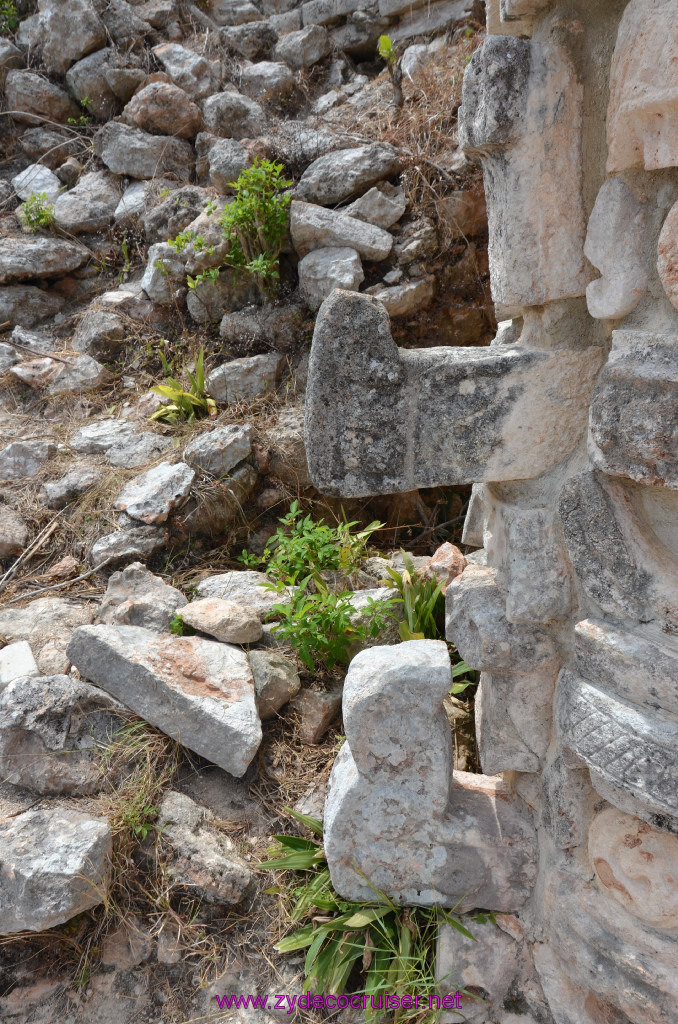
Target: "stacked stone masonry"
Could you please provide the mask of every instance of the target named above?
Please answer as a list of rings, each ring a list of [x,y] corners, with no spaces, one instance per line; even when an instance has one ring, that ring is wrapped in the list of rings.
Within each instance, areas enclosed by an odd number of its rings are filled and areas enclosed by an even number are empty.
[[[320,490],[349,497],[462,482],[475,484],[463,540],[479,550],[447,591],[447,635],[468,663],[482,672],[475,718],[484,776],[453,773],[442,700],[450,681],[446,650],[433,640],[365,651],[351,664],[344,695],[346,741],[334,767],[325,814],[328,859],[335,885],[346,897],[369,897],[369,882],[405,902],[500,910],[498,939],[482,938],[474,955],[448,934],[441,943],[441,961],[475,962],[461,978],[482,988],[482,963],[515,963],[484,986],[493,1008],[471,1009],[471,1020],[573,1024],[675,1024],[678,1012],[678,495],[678,6],[675,0],[488,0],[488,37],[465,71],[459,142],[483,167],[489,220],[492,291],[503,323],[490,349],[397,350],[382,306],[368,296],[335,291],[320,308],[311,358],[305,418],[310,472]]]

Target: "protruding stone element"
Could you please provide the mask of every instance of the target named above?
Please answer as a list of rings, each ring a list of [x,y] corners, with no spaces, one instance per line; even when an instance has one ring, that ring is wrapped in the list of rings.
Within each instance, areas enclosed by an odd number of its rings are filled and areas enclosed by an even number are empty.
[[[273,717],[285,704],[299,692],[301,685],[300,678],[292,660],[276,652],[263,650],[251,650],[249,654],[250,665],[252,669],[259,714],[262,720]]]
[[[49,168],[39,164],[32,164],[12,179],[12,186],[20,199],[27,200],[30,196],[44,193],[49,201],[53,203],[63,185],[59,179]]]
[[[407,200],[401,186],[397,188],[387,185],[383,185],[381,190],[376,187],[372,187],[362,196],[341,211],[346,214],[386,230],[393,226],[403,215],[407,207]]]
[[[263,631],[259,615],[252,609],[237,602],[214,597],[192,601],[181,609],[182,620],[188,625],[225,643],[246,644],[257,642],[262,636]]]
[[[671,209],[665,220],[659,237],[658,248],[657,270],[665,292],[673,306],[678,309],[678,201]]]
[[[390,144],[378,142],[350,149],[336,150],[320,157],[308,166],[297,185],[296,194],[299,199],[324,206],[332,205],[360,194],[378,181],[391,177],[399,172],[401,164],[396,150]]]
[[[167,82],[155,81],[136,92],[124,109],[121,118],[127,123],[150,133],[160,135],[173,135],[183,139],[194,139],[201,126],[202,118],[200,110],[183,89]]]
[[[83,626],[73,634],[68,649],[69,656],[84,677],[105,688],[136,713],[190,749],[238,777],[243,775],[261,743],[261,725],[256,711],[253,679],[246,655],[236,648],[195,637],[160,636],[140,626]]]
[[[591,263],[600,271],[602,276],[588,285],[586,291],[588,309],[592,316],[600,319],[624,317],[633,311],[646,292],[648,280],[643,251],[646,216],[645,206],[637,200],[624,180],[615,176],[605,182],[599,192],[589,221],[584,251]]]
[[[60,925],[102,901],[109,868],[112,839],[108,823],[85,813],[59,807],[52,809],[27,811],[0,824],[0,935],[25,930],[37,932]]]
[[[41,236],[18,237],[10,237],[0,239],[0,284],[36,278],[55,277],[62,276],[84,264],[89,257],[88,250],[84,247],[64,240]]]
[[[166,522],[169,514],[186,499],[195,479],[195,471],[183,462],[174,464],[163,462],[130,481],[119,494],[114,504],[114,508],[120,511],[125,511],[128,515],[149,525]]]
[[[182,887],[197,891],[200,897],[209,904],[236,906],[252,888],[253,876],[247,864],[237,855],[233,842],[211,825],[212,814],[183,793],[167,792],[159,809],[158,824],[161,830],[161,841],[170,854],[167,870],[173,881]]]
[[[93,149],[113,174],[122,175],[140,179],[151,179],[165,173],[175,175],[180,180],[187,180],[194,171],[195,157],[193,149],[189,143],[182,139],[153,135],[134,127],[111,121],[98,132],[93,141]]]
[[[508,343],[500,333],[491,349],[442,347],[422,350],[399,350],[390,335],[388,314],[382,305],[366,296],[337,290],[324,302],[317,319],[310,361],[306,408],[306,446],[313,483],[324,493],[357,496],[408,491],[416,488],[484,480],[533,479],[552,467],[571,452],[584,431],[589,398],[602,357],[600,348],[541,350]]]
[[[74,188],[58,197],[54,206],[54,216],[58,225],[71,233],[85,232],[92,233],[106,228],[112,223],[115,211],[120,199],[120,193],[110,175],[102,172],[92,172],[83,176]]]
[[[298,254],[303,257],[314,250],[336,247],[353,249],[364,259],[378,261],[386,258],[392,250],[393,238],[388,232],[358,219],[338,212],[328,210],[321,206],[294,200],[291,205],[290,226],[292,241]]]
[[[242,69],[240,79],[240,86],[243,92],[249,97],[259,101],[274,100],[278,101],[289,95],[295,87],[296,80],[292,71],[284,63],[265,61],[260,61]]]
[[[7,74],[5,84],[5,94],[7,106],[15,120],[31,125],[41,125],[44,119],[65,124],[69,117],[77,118],[81,110],[65,90],[35,72],[26,70],[10,70]]]
[[[469,154],[481,157],[488,205],[490,273],[493,299],[508,308],[539,304],[584,293],[587,281],[583,250],[585,227],[581,190],[581,115],[582,89],[566,51],[552,44],[491,35],[474,55],[464,75],[459,135],[460,146]]]
[[[149,557],[164,547],[164,531],[150,526],[141,526],[122,531],[116,531],[99,538],[92,547],[89,558],[92,565],[98,566],[105,562],[111,564],[121,561]]]
[[[123,710],[108,694],[84,682],[65,675],[34,678],[20,678],[9,684],[0,697],[0,758],[4,780],[44,795],[69,794],[80,796],[93,793],[102,787],[103,777],[99,767],[101,745],[107,744],[124,723]]]
[[[678,719],[663,712],[651,711],[613,695],[567,667],[560,675],[556,692],[555,715],[562,742],[581,758],[589,767],[594,788],[606,799],[621,809],[641,817],[652,825],[678,832],[678,766],[675,759],[675,752],[678,741]]]
[[[413,641],[393,647],[377,647],[359,653],[351,664],[344,688],[344,718],[347,740],[334,763],[325,811],[325,848],[335,889],[349,899],[370,899],[371,888],[364,879],[398,900],[423,905],[437,903],[462,909],[491,906],[498,910],[515,910],[525,902],[536,876],[536,853],[533,826],[519,811],[501,780],[463,773],[452,774],[451,735],[442,702],[452,683],[448,649],[440,641]]]
[[[206,58],[176,43],[165,43],[154,48],[152,52],[175,84],[181,88],[191,97],[195,100],[209,96],[214,91],[214,69]]]
[[[104,25],[88,0],[72,0],[66,5],[60,0],[40,0],[39,4],[38,29],[40,36],[42,59],[48,71],[55,74],[63,75],[74,62],[88,53],[105,45],[106,41],[106,33]]]
[[[121,571],[113,573],[109,579],[108,586],[99,610],[98,618],[101,623],[140,626],[161,633],[169,631],[171,621],[175,614],[187,604],[187,600],[179,590],[166,584],[161,577],[153,574],[142,563],[134,562]]]
[[[233,470],[235,466],[251,454],[251,426],[237,423],[202,433],[193,439],[184,451],[184,459],[190,465],[216,477],[221,477]]]
[[[618,331],[613,332],[612,350],[595,388],[591,404],[589,432],[589,453],[593,464],[610,475],[627,477],[640,483],[678,489],[678,419],[676,415],[676,403],[678,396],[678,335],[663,336],[643,331]]]
[[[40,440],[33,441],[15,441],[0,450],[0,480],[19,480],[36,475],[44,463],[55,454],[56,446],[52,441]]]
[[[234,402],[253,399],[259,395],[274,389],[280,377],[285,358],[278,352],[271,352],[232,360],[219,366],[208,375],[206,383],[208,392],[217,402]]]
[[[644,167],[646,171],[678,166],[678,115],[676,104],[678,97],[678,27],[672,0],[632,0],[625,8],[619,28],[610,74],[610,97],[607,115],[608,171],[619,171],[632,167]]]

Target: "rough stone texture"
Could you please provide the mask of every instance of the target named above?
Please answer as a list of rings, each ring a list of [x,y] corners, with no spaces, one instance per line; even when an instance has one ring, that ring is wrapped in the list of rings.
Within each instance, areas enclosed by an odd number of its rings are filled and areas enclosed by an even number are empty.
[[[111,465],[126,468],[134,468],[145,465],[167,450],[172,447],[172,438],[149,432],[143,432],[132,436],[127,442],[115,445],[107,450],[107,458]]]
[[[185,500],[189,493],[195,478],[195,471],[183,462],[174,464],[163,462],[130,481],[123,489],[114,503],[114,508],[120,511],[124,511],[131,517],[149,525],[165,522],[169,514]]]
[[[330,247],[350,247],[365,259],[377,261],[387,258],[393,246],[393,238],[388,232],[352,217],[325,209],[320,206],[295,200],[291,204],[290,227],[292,240],[297,253],[302,257],[314,250]]]
[[[298,738],[303,743],[310,745],[316,745],[321,741],[334,721],[338,717],[342,701],[342,695],[341,691],[320,692],[308,689],[300,689],[292,701],[292,707],[299,716]]]
[[[206,162],[209,173],[209,180],[221,194],[226,195],[234,192],[234,184],[243,170],[250,166],[252,162],[244,146],[234,139],[214,138],[203,133],[197,139],[196,147],[199,171],[201,159]]]
[[[536,844],[532,826],[497,779],[451,772],[451,735],[441,701],[452,685],[448,650],[440,641],[412,641],[393,648],[379,647],[362,652],[352,661],[344,688],[343,713],[347,741],[334,763],[325,810],[325,848],[335,889],[348,898],[367,899],[370,889],[359,873],[399,899],[426,905],[435,903],[464,909],[482,905],[513,912],[526,901],[536,874]],[[416,851],[426,848],[427,857],[422,863]]]
[[[70,116],[76,118],[80,115],[81,109],[63,89],[32,71],[18,70],[10,70],[7,74],[5,84],[5,94],[7,106],[15,120],[32,125],[40,125],[43,118],[65,124]]]
[[[64,301],[61,296],[47,292],[37,287],[24,285],[15,285],[7,287],[0,287],[0,318],[3,323],[9,321],[10,326],[16,326],[20,321],[22,326],[29,328],[34,326],[44,319],[56,315],[63,305]]]
[[[357,291],[364,278],[364,274],[358,253],[352,248],[327,247],[316,249],[308,254],[298,263],[299,293],[310,309],[317,310],[328,295],[336,288],[352,291]]]
[[[586,291],[589,312],[596,318],[617,318],[629,314],[638,304],[647,290],[648,279],[643,257],[643,237],[646,224],[645,208],[633,195],[627,184],[621,178],[615,177],[605,182],[598,194],[588,225],[584,251],[588,259],[601,272],[602,277],[588,285]]]
[[[120,79],[116,82],[115,74],[122,75],[125,70],[116,68],[118,58],[115,48],[106,48],[95,52],[79,61],[70,68],[66,76],[66,83],[70,92],[80,104],[86,101],[87,111],[104,121],[120,113],[122,104],[120,95]],[[136,79],[131,91],[138,86],[140,80]]]
[[[5,781],[24,787],[43,795],[70,794],[80,796],[97,792],[102,786],[103,778],[99,768],[100,750],[124,724],[120,705],[104,692],[70,676],[57,675],[32,679],[19,677],[8,685],[0,697],[0,757]]]
[[[210,824],[212,816],[208,810],[196,803],[183,793],[167,792],[159,809],[158,824],[162,831],[162,843],[170,855],[167,867],[170,878],[184,888],[195,891],[209,904],[237,906],[253,887],[253,876],[247,864],[236,854],[233,842]]]
[[[41,810],[29,810],[0,825],[0,933],[7,934],[23,930],[38,932],[61,924],[101,902],[108,873],[112,842],[110,829],[107,822],[70,809],[56,808]]]
[[[264,650],[251,650],[249,654],[250,667],[252,668],[259,717],[263,720],[273,717],[291,699],[298,693],[301,687],[301,681],[292,661],[278,653]]]
[[[136,93],[122,111],[122,119],[127,123],[152,134],[176,136],[183,139],[194,139],[202,124],[202,116],[200,110],[183,89],[166,82],[157,81],[150,83]]]
[[[647,485],[657,485],[678,489],[678,422],[675,415],[676,399],[678,392],[678,336],[662,337],[647,331],[614,331],[612,350],[594,391],[590,410],[589,451],[593,464],[610,475],[627,477]]]
[[[136,430],[134,425],[124,420],[112,419],[105,419],[92,422],[80,428],[70,440],[71,447],[80,454],[96,454],[105,452],[119,444],[124,444],[128,443]]]
[[[88,260],[88,252],[81,247],[64,240],[37,236],[21,237],[6,237],[0,240],[0,283],[4,284],[13,281],[20,281],[29,279],[61,276],[83,265]]]
[[[567,455],[582,435],[591,391],[602,354],[598,348],[554,352],[505,342],[499,337],[491,349],[445,348],[398,350],[392,340],[385,308],[366,296],[336,290],[324,303],[317,318],[310,363],[306,407],[306,440],[311,474],[317,487],[327,493],[359,496],[485,479],[490,480],[537,477]]]
[[[397,174],[400,169],[400,160],[394,148],[386,143],[374,143],[364,146],[332,152],[318,158],[305,170],[294,192],[298,199],[326,206],[333,205],[362,193],[377,182]]]
[[[70,233],[95,232],[106,228],[112,223],[115,211],[120,200],[120,193],[110,176],[102,172],[92,172],[83,176],[75,187],[59,196],[54,205],[54,216],[58,225]]]
[[[582,90],[566,51],[548,43],[491,36],[475,54],[464,77],[459,139],[462,149],[482,159],[487,200],[490,241],[489,254],[493,300],[509,308],[538,304],[584,293],[587,280],[582,250],[585,228],[581,189],[581,114]],[[545,162],[559,171],[550,175],[544,170]]]
[[[372,295],[382,304],[391,317],[395,317],[409,315],[428,306],[432,300],[435,292],[435,276],[428,276],[418,280],[405,282],[405,283],[372,291]]]
[[[109,122],[95,136],[93,146],[96,153],[113,174],[142,179],[150,179],[166,173],[175,175],[181,180],[189,179],[194,169],[195,159],[192,147],[186,141],[166,136],[151,135],[137,128],[115,122]]]
[[[8,641],[28,641],[41,673],[45,675],[67,672],[70,664],[66,656],[66,647],[73,630],[79,626],[90,623],[93,617],[92,607],[82,602],[71,601],[61,598],[47,598],[34,599],[22,608],[11,607],[0,611],[0,635]]]
[[[244,24],[224,29],[220,34],[221,41],[227,49],[250,61],[255,61],[269,56],[278,39],[277,33],[267,21],[258,21]]]
[[[284,599],[274,591],[264,587],[272,581],[263,573],[252,570],[232,571],[208,577],[198,584],[197,591],[201,598],[210,598],[214,597],[236,602],[255,611],[264,623],[273,606]]]
[[[279,380],[285,358],[278,353],[272,352],[233,360],[218,367],[209,374],[206,380],[206,386],[209,393],[217,402],[234,402],[251,399],[274,388]]]
[[[45,462],[55,454],[56,447],[52,441],[16,441],[0,450],[0,480],[20,480],[26,477],[35,476]]]
[[[115,314],[102,310],[90,309],[80,320],[71,341],[72,348],[78,352],[85,353],[101,360],[110,360],[119,355],[125,339],[125,329],[123,321]]]
[[[242,69],[240,79],[240,87],[245,94],[251,98],[259,101],[274,100],[280,100],[291,93],[295,86],[296,82],[294,75],[287,65],[279,62],[261,61]]]
[[[678,166],[678,144],[676,137],[675,97],[678,92],[678,73],[676,69],[676,56],[678,52],[678,34],[671,0],[633,0],[627,6],[621,20],[610,71],[610,96],[607,114],[608,171],[620,171],[630,167],[643,167],[648,170]]]
[[[222,642],[244,645],[257,642],[262,636],[262,624],[256,611],[235,601],[231,601],[219,598],[203,598],[186,605],[181,612],[182,621],[195,629],[207,634]]]
[[[113,532],[98,539],[92,547],[89,558],[92,566],[101,566],[104,562],[112,564],[118,561],[124,561],[151,556],[164,547],[165,543],[163,531],[149,526],[142,526]]]
[[[4,559],[19,554],[26,545],[29,535],[28,527],[20,515],[8,505],[0,504],[0,558]]]
[[[184,459],[191,466],[216,477],[224,476],[243,460],[251,455],[251,427],[247,424],[231,424],[226,426],[202,433],[193,439],[184,450]]]
[[[262,107],[255,101],[235,91],[226,91],[208,96],[203,105],[203,119],[206,126],[210,131],[220,136],[238,139],[256,136],[261,129],[264,121],[264,113]]]
[[[62,186],[59,178],[46,167],[39,164],[33,164],[12,179],[12,185],[19,198],[26,200],[32,195],[44,193],[52,204]]]
[[[186,92],[192,99],[197,100],[207,96],[214,90],[214,71],[210,63],[207,59],[176,43],[167,43],[155,47],[152,52],[174,83]]]
[[[236,776],[242,776],[261,743],[261,725],[256,711],[253,679],[246,655],[236,648],[195,637],[161,636],[139,626],[83,626],[75,632],[68,646],[69,656],[84,677],[105,688],[136,713],[192,750]]]
[[[402,188],[392,188],[389,192],[384,185],[381,190],[375,187],[369,189],[366,193],[341,211],[346,214],[384,229],[392,227],[403,215],[407,206],[407,201]]]
[[[678,309],[678,202],[671,209],[663,225],[658,242],[658,249],[657,268],[665,293],[674,307]]]
[[[40,675],[30,646],[27,641],[19,641],[3,647],[0,651],[0,690],[5,688],[16,679]]]
[[[66,6],[59,0],[40,0],[39,7],[38,29],[42,45],[42,59],[49,73],[64,74],[71,64],[88,53],[105,45],[106,41],[105,27],[88,0],[71,0]]]
[[[165,583],[162,578],[153,574],[138,562],[134,562],[121,571],[112,574],[98,613],[98,619],[101,623],[140,626],[162,633],[168,631],[173,617],[187,604],[187,600],[181,592]]]
[[[275,50],[276,59],[282,61],[292,68],[298,70],[302,68],[309,67],[326,57],[330,50],[330,40],[327,32],[323,27],[316,25],[310,25],[298,31],[287,33],[278,43]]]

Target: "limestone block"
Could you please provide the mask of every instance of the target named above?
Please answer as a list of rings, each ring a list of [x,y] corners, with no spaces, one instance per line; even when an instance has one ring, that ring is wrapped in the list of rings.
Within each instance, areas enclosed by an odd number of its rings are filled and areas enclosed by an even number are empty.
[[[610,97],[607,115],[608,171],[619,171],[631,167],[643,167],[647,170],[678,166],[678,24],[673,0],[632,0],[625,8],[620,24],[610,72]]]
[[[28,641],[22,640],[7,645],[0,650],[0,690],[4,690],[10,683],[17,679],[39,675],[39,671]]]
[[[602,358],[598,348],[541,350],[498,342],[488,349],[443,347],[418,350],[398,350],[391,337],[388,313],[380,303],[364,295],[336,290],[323,303],[316,322],[310,360],[306,407],[306,444],[312,481],[322,493],[358,496],[408,491],[416,488],[484,480],[531,479],[553,467],[573,449],[583,431],[593,382]]]
[[[357,290],[364,279],[364,274],[359,255],[354,249],[346,247],[326,247],[313,250],[301,259],[298,265],[299,283],[299,293],[311,310],[318,309],[324,300],[336,287],[346,290]]]
[[[195,471],[182,461],[176,464],[163,462],[130,481],[123,487],[114,504],[114,508],[120,511],[125,511],[128,515],[149,525],[166,522],[169,513],[182,504],[188,495],[195,479]]]
[[[641,483],[678,489],[678,419],[676,415],[676,402],[678,398],[678,335],[664,336],[642,331],[620,331],[613,332],[612,350],[595,388],[591,404],[589,430],[589,454],[595,466],[611,475],[628,477]]]
[[[546,508],[524,509],[504,504],[502,508],[502,518],[506,533],[506,584],[507,590],[506,615],[509,622],[546,623],[564,618],[569,612],[572,605],[572,573],[566,555],[562,528],[553,510]]]
[[[184,622],[195,629],[207,634],[222,642],[237,644],[249,644],[261,639],[263,631],[259,616],[256,611],[234,601],[212,597],[193,601],[181,609],[181,616]]]
[[[646,292],[648,281],[643,254],[643,238],[646,222],[645,206],[637,200],[623,179],[615,177],[605,182],[599,192],[588,225],[584,251],[588,259],[602,273],[600,278],[588,284],[586,291],[588,309],[592,316],[600,319],[625,317],[636,307]]]
[[[176,43],[165,43],[153,48],[152,52],[174,83],[181,88],[194,100],[209,96],[214,91],[215,83],[215,76],[212,64],[204,57]]]
[[[82,251],[82,247],[64,240],[41,236],[5,237],[0,241],[0,283],[4,284],[9,282],[37,278],[63,276],[72,270],[79,268],[87,259],[87,253]]]
[[[663,225],[658,242],[658,251],[657,268],[665,293],[674,307],[678,308],[678,203],[675,203],[669,212]]]
[[[263,573],[253,570],[236,570],[208,577],[202,580],[197,587],[198,595],[203,598],[218,598],[237,602],[247,608],[253,609],[259,616],[262,623],[266,620],[274,605],[284,600],[284,596],[277,594],[274,589],[269,589],[272,581]]]
[[[141,563],[133,562],[122,570],[111,575],[106,592],[99,609],[98,621],[102,623],[142,626],[159,633],[168,632],[174,615],[187,604],[187,600],[181,592],[165,583],[162,578],[153,574]]]
[[[541,955],[543,947],[535,946],[535,962],[546,994],[559,1024],[596,1024],[631,1021],[635,1024],[672,1024],[678,999],[678,978],[675,955],[675,936],[647,926],[625,910],[607,891],[600,891],[597,883],[587,884],[564,873],[551,870],[546,873],[542,913],[548,923],[546,956]],[[656,880],[652,867],[648,864],[649,875]]]
[[[515,724],[511,713],[514,708],[514,681],[510,675],[483,672],[481,676],[474,707],[476,738],[481,767],[485,774],[491,776],[507,770],[525,772],[538,772],[540,765],[540,758],[521,737]],[[553,689],[551,684],[548,697],[548,712],[550,712]],[[536,685],[528,690],[527,697],[539,691]],[[548,734],[542,738],[541,749],[543,755]]]
[[[142,627],[98,625],[81,627],[74,632],[68,647],[69,656],[84,677],[105,688],[143,718],[197,753],[238,777],[244,774],[261,741],[261,726],[256,710],[253,678],[245,653],[234,647],[196,637],[161,636]]]
[[[626,810],[661,828],[678,831],[678,764],[674,755],[678,745],[678,719],[626,702],[569,668],[561,672],[558,682],[554,711],[560,739],[589,766],[594,787],[603,797],[621,809]]]
[[[482,906],[511,911],[524,903],[534,880],[534,835],[532,826],[513,803],[501,780],[457,772],[452,782],[451,735],[442,702],[452,683],[448,651],[441,641],[412,641],[393,647],[376,647],[361,652],[352,661],[344,686],[343,714],[347,739],[333,767],[325,810],[325,848],[335,889],[350,899],[369,899],[373,891],[364,879],[400,901],[468,908]]]
[[[298,254],[302,257],[315,250],[334,247],[354,249],[364,259],[378,261],[385,259],[391,251],[393,244],[393,237],[382,229],[352,217],[309,203],[305,203],[294,200],[291,204],[290,229],[293,244]]]
[[[493,299],[505,306],[536,305],[584,293],[587,280],[583,250],[585,227],[581,190],[581,115],[582,89],[566,51],[552,44],[492,36],[475,53],[464,75],[459,124],[459,144],[468,154],[481,158],[488,208],[490,274]]]
[[[600,886],[636,918],[661,931],[677,931],[678,924],[678,837],[652,828],[646,822],[613,808],[607,808],[594,819],[589,832],[589,854]]]
[[[506,21],[502,19],[501,4],[501,0],[486,0],[485,8],[486,10],[486,30],[488,35],[497,36],[531,36],[531,23],[528,19],[514,20]]]
[[[543,798],[541,809],[541,819],[556,848],[569,851],[586,844],[589,827],[595,813],[595,808],[600,806],[599,796],[592,787],[588,767],[569,751],[556,743],[549,753],[541,778]]]
[[[298,199],[324,206],[332,205],[362,193],[377,182],[398,173],[402,162],[396,150],[388,143],[373,143],[353,148],[335,150],[317,158],[305,170],[296,188],[296,195]]]

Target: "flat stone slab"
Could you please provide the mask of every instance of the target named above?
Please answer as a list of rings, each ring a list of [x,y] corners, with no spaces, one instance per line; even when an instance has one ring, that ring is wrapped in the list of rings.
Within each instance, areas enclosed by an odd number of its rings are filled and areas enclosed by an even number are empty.
[[[284,602],[284,597],[271,590],[267,590],[264,585],[273,582],[265,574],[254,570],[236,570],[208,577],[198,584],[197,591],[201,598],[220,598],[236,602],[244,606],[252,608],[264,623],[274,604]]]
[[[195,478],[195,471],[183,462],[174,464],[163,462],[130,481],[119,494],[113,506],[117,511],[125,511],[131,518],[139,520],[149,525],[162,523],[166,521],[171,511],[182,503],[188,495]]]
[[[25,930],[38,932],[61,924],[101,902],[111,853],[111,833],[108,822],[63,807],[50,810],[29,810],[0,825],[0,935]]]
[[[309,366],[305,429],[309,468],[314,484],[322,493],[355,497],[461,483],[535,478],[555,466],[572,450],[586,428],[589,399],[603,357],[600,348],[539,350],[506,341],[501,332],[490,349],[445,347],[416,350],[398,349],[392,339],[388,313],[381,303],[365,295],[335,290],[322,305],[316,323]]]
[[[85,247],[52,237],[30,236],[0,238],[0,284],[46,277],[61,277],[82,266],[89,258],[90,254]]]
[[[244,773],[261,743],[261,725],[256,709],[253,676],[245,653],[231,646],[195,637],[160,636],[142,627],[101,625],[83,627],[75,631],[68,648],[69,656],[83,676],[110,692],[137,714],[189,748],[239,778]]]

